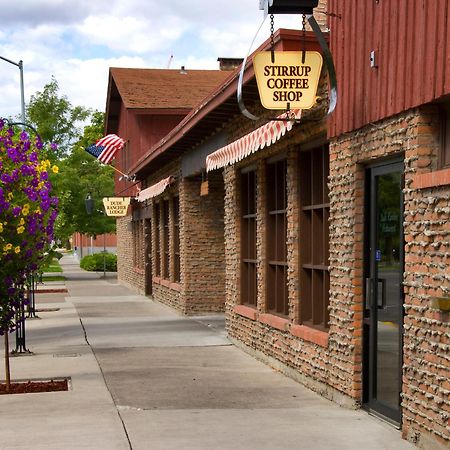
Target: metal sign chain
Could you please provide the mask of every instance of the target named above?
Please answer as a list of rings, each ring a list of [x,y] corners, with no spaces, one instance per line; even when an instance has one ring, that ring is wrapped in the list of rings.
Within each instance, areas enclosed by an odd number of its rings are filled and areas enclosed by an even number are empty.
[[[302,43],[303,47],[302,54],[302,64],[305,64],[306,56],[306,16],[304,13],[302,16]]]
[[[271,52],[271,61],[273,65],[275,62],[275,53],[274,34],[274,16],[272,13],[270,16],[270,32]]]

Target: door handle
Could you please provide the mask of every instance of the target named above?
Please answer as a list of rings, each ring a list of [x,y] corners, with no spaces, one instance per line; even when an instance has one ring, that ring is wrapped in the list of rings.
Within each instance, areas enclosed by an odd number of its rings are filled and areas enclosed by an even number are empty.
[[[366,278],[365,281],[365,309],[370,309],[372,305],[373,291],[373,279],[371,278]]]

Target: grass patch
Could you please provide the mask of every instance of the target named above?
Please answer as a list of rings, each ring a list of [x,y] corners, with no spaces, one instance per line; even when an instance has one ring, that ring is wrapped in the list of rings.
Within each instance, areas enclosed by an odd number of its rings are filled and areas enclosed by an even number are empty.
[[[52,275],[48,276],[44,275],[42,278],[42,282],[57,281],[65,281],[66,279],[64,276],[60,275]]]
[[[42,268],[42,271],[46,273],[62,273],[63,271],[59,263],[58,259],[54,258],[50,264],[49,265]]]

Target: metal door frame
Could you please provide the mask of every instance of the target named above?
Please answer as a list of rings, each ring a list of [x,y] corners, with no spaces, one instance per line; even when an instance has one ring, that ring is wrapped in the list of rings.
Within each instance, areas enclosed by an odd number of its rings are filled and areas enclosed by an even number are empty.
[[[396,159],[374,164],[366,167],[365,225],[364,254],[365,259],[364,270],[364,280],[371,279],[370,285],[371,293],[367,292],[367,284],[363,283],[364,293],[363,362],[363,407],[375,415],[380,416],[394,425],[400,428],[402,415],[400,403],[398,412],[378,401],[375,397],[376,361],[378,312],[373,299],[378,299],[378,283],[373,283],[373,279],[378,276],[376,269],[376,262],[370,249],[375,249],[378,238],[378,229],[375,225],[377,209],[377,200],[376,177],[393,172],[400,172],[403,186],[404,186],[404,159]],[[402,384],[403,343],[404,310],[403,305],[404,293],[402,281],[400,284],[400,298],[399,305],[400,329],[398,346],[399,350],[399,383]],[[401,241],[399,258],[402,274],[404,271],[404,230],[403,223],[404,203],[403,188],[400,192],[400,243]],[[367,318],[366,300],[370,294],[369,316]]]

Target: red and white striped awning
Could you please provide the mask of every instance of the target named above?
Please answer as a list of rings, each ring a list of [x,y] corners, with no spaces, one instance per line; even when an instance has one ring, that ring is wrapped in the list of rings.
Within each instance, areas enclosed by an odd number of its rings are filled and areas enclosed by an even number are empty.
[[[287,132],[291,130],[296,120],[300,119],[301,115],[301,109],[296,109],[289,112],[289,118],[292,120],[273,120],[269,122],[250,133],[207,156],[206,163],[206,168],[207,172],[233,164],[245,158],[259,150],[269,146],[278,141]],[[287,118],[286,112],[277,118],[282,119]]]
[[[137,196],[137,201],[141,202],[157,196],[163,193],[168,186],[174,181],[174,176],[170,176],[139,192]]]

